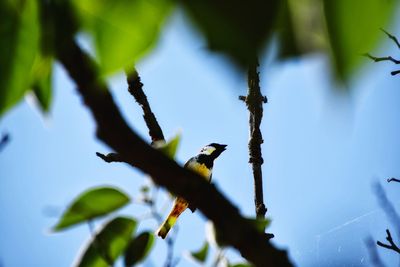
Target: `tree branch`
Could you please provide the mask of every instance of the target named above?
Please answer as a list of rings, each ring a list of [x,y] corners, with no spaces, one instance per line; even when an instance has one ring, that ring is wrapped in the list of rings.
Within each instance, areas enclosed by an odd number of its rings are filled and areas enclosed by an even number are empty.
[[[392,250],[400,254],[400,249],[394,242],[391,235],[390,231],[387,228],[386,230],[387,235],[386,239],[389,243],[389,245],[387,244],[385,244],[379,241],[377,241],[377,245],[378,245],[387,249],[388,249]]]
[[[392,35],[382,28],[381,29],[388,37],[388,38],[392,39],[395,44],[396,44],[399,49],[400,49],[400,44],[397,38],[393,35]]]
[[[96,151],[96,155],[100,158],[104,160],[104,161],[108,163],[115,162],[127,162],[117,153],[108,153],[107,155],[97,152]]]
[[[375,191],[379,204],[384,211],[391,223],[397,227],[397,233],[399,233],[400,235],[400,217],[392,203],[388,199],[386,194],[382,187],[379,183],[376,183],[374,187]]]
[[[229,244],[239,250],[243,257],[260,267],[279,266],[279,267],[292,266],[288,259],[286,252],[273,247],[263,233],[259,232],[253,225],[240,215],[239,211],[216,189],[215,185],[211,185],[199,175],[183,168],[160,152],[150,146],[131,130],[123,118],[105,84],[98,80],[99,75],[95,64],[80,48],[73,40],[73,35],[66,36],[65,31],[57,31],[57,55],[59,60],[76,84],[79,92],[94,118],[97,127],[96,131],[97,137],[118,153],[132,166],[137,168],[150,175],[156,183],[167,188],[171,192],[184,198],[195,205],[208,218],[214,222],[216,228],[227,244]],[[59,30],[73,23],[70,21],[61,21],[62,25],[57,25]]]
[[[369,58],[375,62],[386,61],[390,61],[394,63],[395,64],[400,64],[400,60],[397,60],[390,56],[384,57],[377,57],[373,56],[368,53],[367,53],[363,55]]]
[[[143,84],[135,67],[131,73],[127,72],[127,76],[128,90],[133,97],[134,97],[136,101],[141,107],[143,111],[143,117],[147,126],[149,130],[149,134],[152,140],[152,144],[158,141],[165,141],[165,139],[161,128],[154,114],[151,109],[146,96],[143,90]]]
[[[9,141],[10,139],[10,137],[8,133],[4,133],[1,138],[0,143],[0,151],[2,151]]]
[[[375,243],[371,237],[368,237],[365,241],[366,246],[368,250],[370,259],[373,266],[378,267],[383,267],[385,266],[380,258],[376,248]]]
[[[261,145],[263,142],[260,126],[263,114],[263,103],[267,103],[267,97],[262,96],[259,84],[258,62],[256,58],[249,68],[248,73],[248,96],[239,96],[239,99],[245,102],[249,112],[250,139],[248,144],[249,152],[249,163],[252,164],[252,168],[254,180],[254,195],[255,209],[257,218],[264,218],[267,210],[264,203],[263,198],[262,172],[261,165],[263,164],[263,160],[261,150]]]
[[[397,71],[393,71],[392,70],[391,75],[394,76],[398,74],[400,74],[400,70],[395,70]]]
[[[394,182],[399,182],[400,184],[400,180],[395,178],[391,178],[387,179],[387,181],[388,183],[393,181]]]
[[[377,57],[373,56],[368,53],[366,53],[363,55],[371,59],[376,62],[385,61],[390,61],[394,63],[395,64],[400,64],[400,60],[398,60],[390,56],[384,57]],[[400,44],[397,38],[393,35],[392,35],[383,29],[381,27],[381,29],[388,37],[389,38],[393,40],[393,41],[400,50]],[[397,71],[392,71],[391,74],[393,76],[400,74],[400,70],[395,70]]]

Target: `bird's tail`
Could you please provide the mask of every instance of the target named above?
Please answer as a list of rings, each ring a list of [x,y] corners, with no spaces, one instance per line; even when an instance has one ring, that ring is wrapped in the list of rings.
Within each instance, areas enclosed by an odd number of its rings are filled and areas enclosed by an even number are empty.
[[[171,211],[166,219],[161,225],[157,231],[157,235],[161,237],[164,240],[170,230],[175,224],[178,218],[183,211],[188,207],[188,203],[183,199],[181,198],[177,198],[174,203],[173,209]]]

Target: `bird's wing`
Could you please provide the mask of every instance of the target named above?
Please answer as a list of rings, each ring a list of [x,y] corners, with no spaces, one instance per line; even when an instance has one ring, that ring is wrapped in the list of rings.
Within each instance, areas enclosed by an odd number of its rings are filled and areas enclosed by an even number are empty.
[[[186,163],[185,162],[184,168],[188,168],[188,167],[190,163],[191,162],[195,160],[195,157],[190,158]],[[193,214],[196,210],[196,206],[195,208],[194,205],[189,203],[188,207],[192,212]]]

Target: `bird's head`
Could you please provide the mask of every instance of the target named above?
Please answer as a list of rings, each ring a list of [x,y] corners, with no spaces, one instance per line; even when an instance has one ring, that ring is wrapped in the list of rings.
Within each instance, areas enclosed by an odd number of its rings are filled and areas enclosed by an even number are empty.
[[[211,157],[212,159],[216,159],[222,152],[226,150],[227,145],[224,145],[215,143],[211,143],[202,148],[199,153],[201,155],[205,155]]]

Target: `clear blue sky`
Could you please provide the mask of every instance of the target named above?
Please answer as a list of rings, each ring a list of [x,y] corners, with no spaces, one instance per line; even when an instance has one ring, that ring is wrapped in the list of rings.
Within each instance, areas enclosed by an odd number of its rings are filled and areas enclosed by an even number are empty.
[[[275,234],[274,242],[277,246],[290,249],[290,257],[299,266],[369,266],[369,260],[364,241],[368,236],[384,241],[386,228],[394,229],[378,206],[372,188],[372,182],[380,181],[393,203],[398,207],[400,188],[398,184],[386,184],[386,177],[400,177],[400,77],[391,77],[389,72],[396,68],[389,64],[368,64],[349,86],[350,93],[346,95],[334,91],[327,67],[327,59],[319,54],[299,60],[276,64],[270,61],[271,55],[263,58],[261,72],[261,85],[270,102],[265,106],[262,125],[264,165],[264,193],[269,216],[273,221],[269,230]],[[59,234],[48,233],[67,204],[77,195],[92,185],[115,185],[134,196],[147,179],[142,173],[120,164],[106,164],[95,156],[95,151],[108,152],[108,148],[95,139],[93,121],[63,69],[57,65],[54,78],[54,102],[49,116],[43,116],[26,100],[0,120],[0,131],[10,133],[11,141],[0,154],[0,265],[7,267],[34,266],[70,266],[83,244],[89,237],[87,226],[83,225]],[[170,22],[154,52],[138,65],[148,98],[166,136],[171,137],[180,130],[183,136],[177,157],[182,164],[205,144],[213,142],[228,143],[228,149],[217,161],[214,170],[214,182],[248,217],[254,214],[251,173],[247,153],[248,129],[248,114],[244,104],[237,100],[238,95],[246,93],[246,81],[244,76],[233,70],[223,58],[207,51],[204,41],[189,28],[182,16],[176,16]],[[176,246],[177,254],[198,248],[203,244],[205,219],[198,211],[194,215],[186,211],[179,220],[180,230]],[[124,76],[118,76],[111,79],[112,92],[131,126],[148,140],[147,131],[139,108],[127,91]],[[165,243],[158,239],[151,259],[142,266],[160,266],[165,256]],[[145,213],[145,209],[131,204],[119,213],[139,217]],[[398,260],[392,252],[377,249],[388,266],[393,266]],[[377,53],[399,55],[393,43],[387,42]],[[157,226],[152,220],[140,223],[140,229],[155,230]],[[178,266],[198,266],[183,256]],[[234,261],[241,261],[237,253],[229,252]],[[391,32],[400,36],[400,28],[390,28]]]

